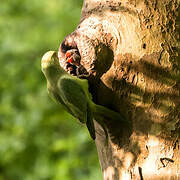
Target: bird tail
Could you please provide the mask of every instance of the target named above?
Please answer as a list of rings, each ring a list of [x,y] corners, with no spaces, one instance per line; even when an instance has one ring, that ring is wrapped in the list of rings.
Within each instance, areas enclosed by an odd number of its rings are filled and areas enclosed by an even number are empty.
[[[88,104],[87,107],[87,118],[86,125],[90,134],[91,137],[94,141],[96,137],[94,124],[93,120],[93,116],[90,108]]]

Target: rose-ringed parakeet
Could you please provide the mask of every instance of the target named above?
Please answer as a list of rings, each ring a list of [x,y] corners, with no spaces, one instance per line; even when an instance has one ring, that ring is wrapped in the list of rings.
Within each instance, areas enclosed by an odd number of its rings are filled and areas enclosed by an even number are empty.
[[[88,81],[85,79],[80,79],[75,76],[73,76],[68,73],[59,65],[59,62],[56,51],[50,51],[46,53],[45,53],[43,57],[42,56],[41,67],[43,72],[46,78],[47,82],[47,88],[50,95],[55,101],[63,105],[66,110],[72,115],[80,121],[80,122],[85,123],[93,140],[96,138],[94,124],[93,119],[97,121],[103,128],[107,136],[107,132],[104,126],[102,120],[103,117],[109,119],[116,119],[123,122],[127,122],[126,121],[120,114],[109,109],[103,106],[98,105],[94,103],[88,89]]]
[[[72,75],[76,76],[80,78],[82,78],[86,76],[88,76],[88,74],[86,70],[80,63],[81,58],[78,50],[76,49],[71,49],[64,52],[65,55],[66,65],[65,67],[67,72]]]
[[[80,64],[80,58],[81,60],[79,53],[77,49],[72,49],[67,51],[66,50],[65,57],[68,63],[71,63],[77,66],[81,65]]]

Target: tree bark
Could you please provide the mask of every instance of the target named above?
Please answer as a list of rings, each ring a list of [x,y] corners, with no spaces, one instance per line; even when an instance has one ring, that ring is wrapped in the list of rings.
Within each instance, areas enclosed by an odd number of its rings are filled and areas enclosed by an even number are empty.
[[[180,16],[179,0],[84,0],[80,24],[77,28],[68,38],[74,41],[81,55],[81,63],[90,75],[89,81],[93,99],[96,103],[107,107],[121,113],[130,121],[130,125],[123,124],[116,119],[113,121],[106,119],[103,120],[108,132],[108,144],[106,144],[106,137],[103,130],[100,125],[96,122],[96,143],[104,180],[120,180],[139,179],[143,180],[154,179],[180,179],[180,98],[179,94],[180,86],[180,60],[179,56],[180,50],[179,34]]]

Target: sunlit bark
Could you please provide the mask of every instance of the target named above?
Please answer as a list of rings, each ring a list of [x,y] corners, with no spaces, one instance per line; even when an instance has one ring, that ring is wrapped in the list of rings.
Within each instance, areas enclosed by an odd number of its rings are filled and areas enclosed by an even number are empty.
[[[97,136],[96,143],[104,180],[133,179],[180,179],[180,123],[179,119],[180,111],[180,98],[179,94],[180,84],[180,59],[178,55],[180,49],[179,36],[180,15],[178,14],[179,8],[179,0],[163,0],[159,1],[155,0],[84,0],[82,11],[81,21],[75,32],[71,34],[77,44],[81,57],[81,63],[91,75],[90,81],[93,97],[95,102],[110,108],[121,113],[129,120],[131,125],[126,125],[122,124],[116,119],[112,122],[105,118],[104,123],[108,131],[109,139],[107,146],[104,133],[100,125],[96,124]]]

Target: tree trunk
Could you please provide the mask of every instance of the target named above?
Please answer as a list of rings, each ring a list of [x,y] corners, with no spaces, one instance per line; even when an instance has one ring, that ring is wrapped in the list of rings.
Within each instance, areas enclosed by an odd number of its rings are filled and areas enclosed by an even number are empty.
[[[81,57],[81,63],[90,75],[89,79],[93,100],[97,103],[119,112],[130,121],[129,125],[123,124],[116,119],[113,121],[106,119],[103,120],[108,132],[108,145],[106,142],[106,137],[103,130],[100,125],[96,122],[96,143],[104,180],[120,180],[138,179],[142,180],[165,179],[180,179],[180,98],[179,94],[180,86],[180,59],[177,54],[180,53],[179,30],[180,21],[179,6],[180,0],[84,0],[81,19],[80,23],[76,30],[68,37],[75,42],[80,53]]]

